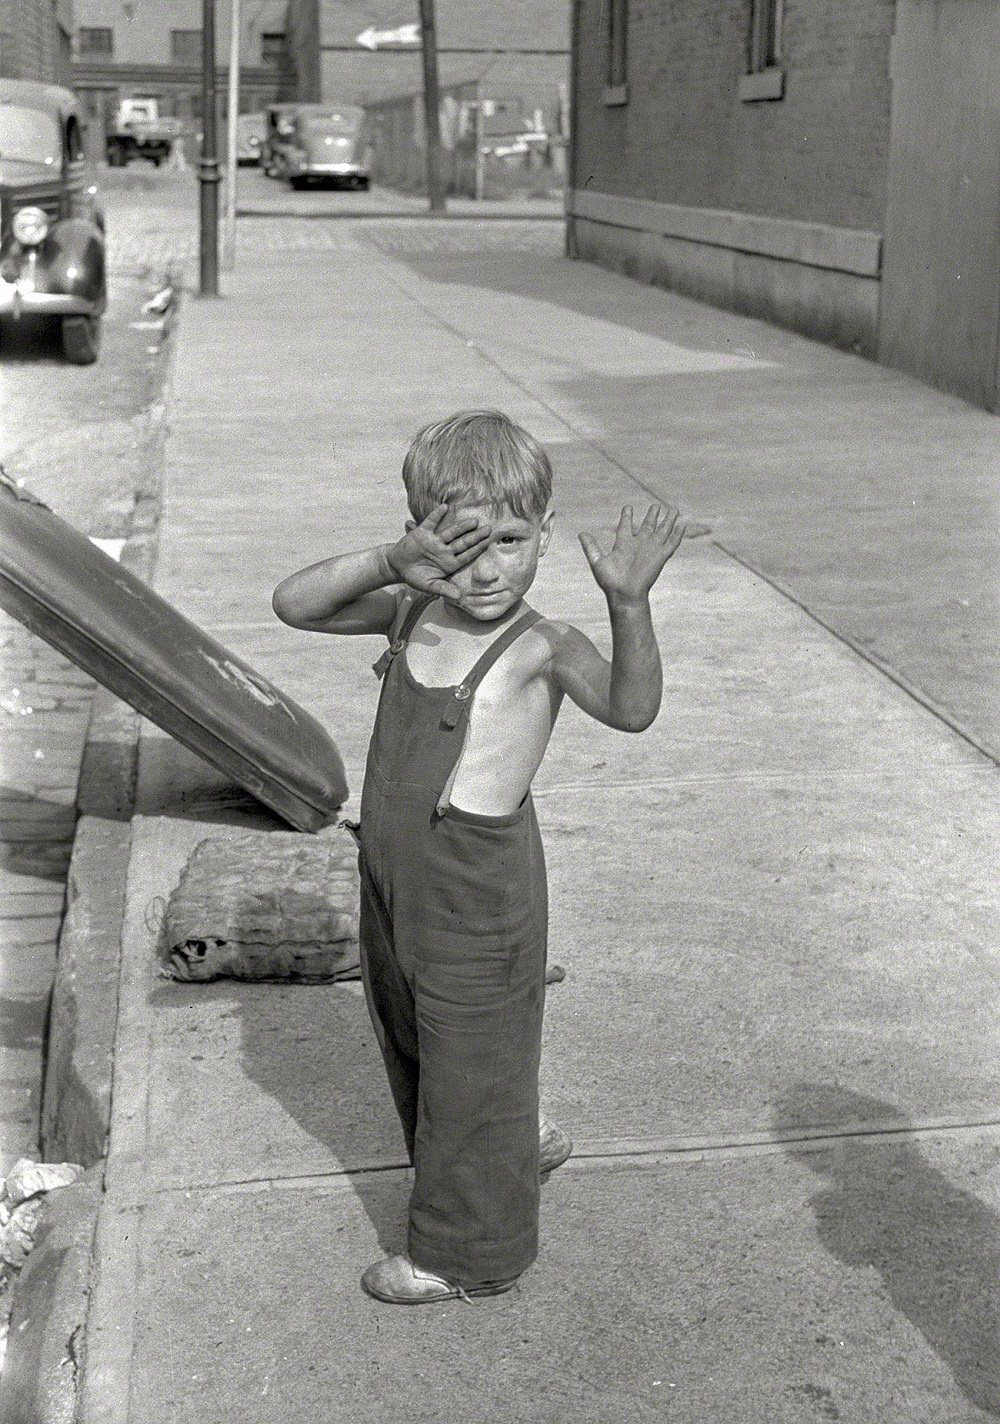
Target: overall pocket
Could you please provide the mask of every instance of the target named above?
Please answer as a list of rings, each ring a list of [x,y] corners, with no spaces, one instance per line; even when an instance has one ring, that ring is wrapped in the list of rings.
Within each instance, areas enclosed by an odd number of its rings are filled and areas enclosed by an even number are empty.
[[[501,936],[513,940],[532,915],[529,857],[530,851],[523,808],[507,817],[480,816],[450,807],[443,816],[436,818],[427,839],[425,867],[428,875],[427,900],[431,925],[452,935]]]

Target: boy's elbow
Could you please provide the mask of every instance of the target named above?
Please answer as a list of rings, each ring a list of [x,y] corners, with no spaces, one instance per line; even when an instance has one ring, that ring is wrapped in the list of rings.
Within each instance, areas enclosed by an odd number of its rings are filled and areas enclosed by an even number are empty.
[[[296,619],[292,603],[288,596],[285,583],[277,585],[273,593],[271,602],[273,611],[279,620],[291,626],[296,626]]]
[[[636,734],[646,731],[655,721],[661,708],[661,697],[636,698],[630,705],[616,709],[618,714],[612,724],[618,730],[628,733]]]
[[[638,710],[613,714],[607,719],[607,724],[614,730],[622,732],[635,734],[643,732],[649,728],[656,719],[660,708],[650,710]]]
[[[633,734],[644,732],[651,726],[656,719],[656,712],[653,715],[624,719],[616,725],[616,730]]]

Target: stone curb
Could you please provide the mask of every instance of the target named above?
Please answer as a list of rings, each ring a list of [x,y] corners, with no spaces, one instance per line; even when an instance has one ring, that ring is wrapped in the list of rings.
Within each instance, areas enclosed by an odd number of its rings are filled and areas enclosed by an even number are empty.
[[[49,1192],[35,1244],[20,1273],[13,1296],[8,1351],[0,1382],[0,1419],[6,1424],[71,1424],[75,1417],[78,1378],[81,1372],[84,1326],[89,1287],[93,1243],[101,1193],[100,1170],[95,1167],[76,1183]]]
[[[110,1121],[113,1052],[117,1018],[117,985],[140,723],[139,714],[106,689],[97,687],[85,740],[77,796],[78,820],[67,880],[67,908],[60,936],[49,1020],[42,1111],[42,1150],[44,1159],[75,1161],[89,1168],[103,1160]],[[155,555],[152,500],[137,510],[133,532],[122,552],[122,563],[140,578],[149,579]]]
[[[73,1424],[83,1367],[94,1242],[103,1189],[103,1166],[109,1129],[122,931],[141,720],[139,714],[103,687],[96,688],[82,754],[76,801],[78,817],[67,880],[67,908],[60,935],[47,1034],[42,1104],[41,1144],[43,1160],[79,1162],[90,1170],[78,1182],[50,1194],[37,1241],[15,1285],[7,1356],[0,1379],[0,1420],[5,1424]],[[158,497],[137,502],[120,562],[148,582],[155,564]],[[175,346],[172,341],[161,398],[149,413],[159,432],[154,456],[162,470]]]

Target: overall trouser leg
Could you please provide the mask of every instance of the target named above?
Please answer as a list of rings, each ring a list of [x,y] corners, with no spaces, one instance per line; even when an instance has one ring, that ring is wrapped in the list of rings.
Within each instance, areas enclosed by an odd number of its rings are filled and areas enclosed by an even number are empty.
[[[379,892],[367,870],[362,856],[360,860],[360,905],[359,928],[361,971],[369,1012],[383,1058],[392,1095],[401,1122],[409,1158],[413,1162],[418,1110],[418,1095],[420,1075],[418,1034],[413,992],[397,960],[390,920]]]
[[[514,947],[469,941],[464,958],[424,961],[417,970],[415,999],[420,1055],[419,1101],[414,1159],[415,1181],[410,1204],[408,1250],[414,1263],[465,1286],[514,1277],[527,1269],[537,1256],[539,1195],[538,1079],[544,999],[544,940],[535,936]]]

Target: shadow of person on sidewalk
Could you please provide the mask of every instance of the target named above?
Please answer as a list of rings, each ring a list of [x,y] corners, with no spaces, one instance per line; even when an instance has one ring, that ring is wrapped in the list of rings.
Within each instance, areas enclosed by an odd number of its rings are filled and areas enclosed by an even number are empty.
[[[971,1405],[1000,1418],[1000,1217],[975,1196],[959,1187],[927,1159],[914,1138],[905,1134],[911,1122],[892,1105],[836,1085],[801,1083],[789,1091],[778,1105],[773,1124],[779,1134],[810,1131],[835,1134],[825,1146],[791,1144],[788,1152],[822,1179],[825,1187],[810,1199],[820,1244],[845,1265],[876,1270],[893,1305],[912,1323],[949,1370]],[[855,1135],[865,1131],[900,1134],[876,1139]]]
[[[384,1070],[360,982],[348,981],[321,985],[240,985],[235,999],[240,1008],[243,1067],[248,1077],[286,1112],[301,1129],[330,1152],[330,1171],[343,1173],[375,1231],[380,1248],[387,1253],[405,1250],[407,1201],[411,1186],[404,1140],[384,1078]]]

